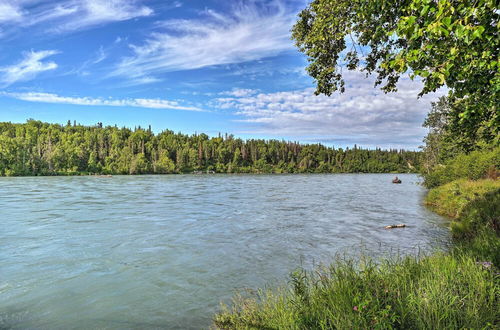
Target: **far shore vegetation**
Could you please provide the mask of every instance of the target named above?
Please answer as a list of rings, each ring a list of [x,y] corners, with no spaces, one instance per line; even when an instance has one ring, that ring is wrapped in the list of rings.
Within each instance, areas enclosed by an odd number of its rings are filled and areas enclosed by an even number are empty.
[[[396,90],[400,75],[408,73],[424,82],[420,96],[446,85],[449,94],[434,104],[424,124],[428,129],[420,169],[424,185],[430,189],[425,201],[429,208],[448,218],[453,242],[447,250],[424,256],[395,257],[383,260],[363,259],[341,259],[328,266],[309,271],[300,269],[291,274],[289,282],[279,287],[236,296],[230,306],[223,306],[213,319],[214,327],[222,329],[499,329],[500,323],[500,131],[498,104],[500,85],[500,63],[498,58],[500,15],[496,1],[445,1],[413,0],[404,2],[341,0],[313,0],[300,14],[292,33],[297,45],[309,58],[308,72],[317,82],[317,94],[328,94],[345,89],[341,68],[345,63],[350,70],[358,69],[378,76],[377,83],[387,92]]]
[[[67,125],[51,124],[29,119],[26,123],[18,124],[4,122],[0,124],[0,176],[117,174],[217,173],[397,173],[418,172],[423,153],[415,151],[398,150],[364,149],[357,147],[344,149],[329,147],[319,144],[306,145],[295,142],[255,139],[245,141],[228,134],[211,137],[205,134],[186,135],[167,130],[155,135],[150,128],[137,127],[132,129],[109,126],[104,127],[99,123],[94,126],[84,126],[68,121]]]

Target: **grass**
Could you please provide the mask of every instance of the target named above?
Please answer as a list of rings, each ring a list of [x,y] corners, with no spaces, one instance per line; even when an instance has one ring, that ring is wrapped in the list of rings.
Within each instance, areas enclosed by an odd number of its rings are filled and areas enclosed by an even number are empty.
[[[426,205],[430,207],[436,213],[455,219],[459,219],[470,204],[473,201],[495,191],[500,190],[500,180],[482,179],[484,180],[472,181],[461,179],[430,190],[425,200]]]
[[[469,181],[459,180],[431,190],[426,200],[427,204],[438,213],[449,216],[455,245],[450,252],[421,257],[411,256],[376,262],[370,259],[363,259],[359,261],[340,259],[329,266],[310,272],[299,270],[291,274],[289,283],[277,289],[261,290],[255,295],[236,295],[231,306],[223,306],[220,312],[214,316],[214,327],[221,329],[455,329],[463,328],[478,329],[498,329],[500,325],[500,241],[499,225],[500,205],[500,182],[492,180]]]
[[[460,180],[432,189],[426,197],[426,204],[437,213],[450,217],[450,226],[456,247],[480,259],[492,261],[495,265],[500,266],[500,180],[495,180],[483,179],[485,180],[474,181]]]
[[[219,314],[215,316],[214,323],[217,328],[224,329],[424,329],[432,328],[437,329],[454,328],[493,329],[496,322],[500,321],[499,308],[499,277],[494,267],[487,264],[477,263],[474,258],[463,254],[457,255],[438,254],[424,258],[408,257],[376,264],[368,260],[357,263],[348,260],[338,261],[326,269],[310,273],[300,270],[292,274],[290,284],[277,290],[262,291],[255,297],[236,296],[231,308],[225,306]]]

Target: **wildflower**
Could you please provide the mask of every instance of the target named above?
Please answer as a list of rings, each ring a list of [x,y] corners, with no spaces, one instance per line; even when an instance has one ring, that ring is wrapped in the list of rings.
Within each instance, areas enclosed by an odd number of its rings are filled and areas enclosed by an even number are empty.
[[[353,309],[354,311],[358,311],[358,307],[356,306],[354,306]]]
[[[493,263],[486,261],[482,261],[484,262],[476,262],[476,264],[481,265],[485,268],[491,268],[492,264]]]

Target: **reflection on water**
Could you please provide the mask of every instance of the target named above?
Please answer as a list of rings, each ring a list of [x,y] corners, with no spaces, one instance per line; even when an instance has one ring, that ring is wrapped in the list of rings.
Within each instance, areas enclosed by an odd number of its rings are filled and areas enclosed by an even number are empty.
[[[299,265],[310,267],[315,263],[328,262],[338,252],[358,253],[363,245],[369,254],[380,255],[390,250],[402,253],[414,253],[417,246],[425,247],[447,239],[448,233],[441,218],[421,206],[425,192],[415,175],[401,175],[402,185],[391,185],[391,175],[344,175],[221,175],[117,176],[110,178],[84,177],[0,178],[0,328],[74,329],[81,328],[121,329],[167,328],[192,329],[206,328],[220,301],[228,301],[235,291],[247,287],[254,288],[284,280],[289,272]],[[384,225],[406,223],[408,228],[385,231]]]

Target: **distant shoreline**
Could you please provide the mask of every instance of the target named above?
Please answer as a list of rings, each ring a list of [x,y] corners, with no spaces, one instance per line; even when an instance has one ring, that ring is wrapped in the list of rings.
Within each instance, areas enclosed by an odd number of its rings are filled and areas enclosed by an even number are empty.
[[[61,175],[116,174],[152,174],[197,173],[205,172],[214,173],[396,173],[419,172],[423,163],[423,152],[400,149],[381,150],[381,148],[365,149],[355,145],[351,148],[338,148],[326,146],[319,143],[307,144],[282,140],[249,139],[245,140],[227,134],[211,137],[205,134],[197,134],[189,135],[166,130],[155,135],[150,128],[144,129],[137,126],[134,130],[112,126],[85,126],[70,122],[66,125],[52,124],[34,120],[29,120],[21,125],[0,121],[0,176]]]
[[[416,172],[322,172],[288,172],[277,173],[269,172],[271,173],[257,172],[247,172],[217,173],[219,172],[211,173],[187,173],[153,173],[131,174],[87,174],[83,173],[79,174],[53,174],[31,175],[17,175],[5,176],[7,175],[0,176],[0,178],[25,178],[48,177],[81,177],[104,178],[111,178],[117,176],[129,177],[152,176],[167,176],[165,175],[174,176],[186,175],[193,176],[208,176],[215,175],[219,176],[224,175],[321,175],[330,174],[334,175],[351,174],[363,174],[372,175],[377,174],[404,175],[408,174],[421,175]]]

